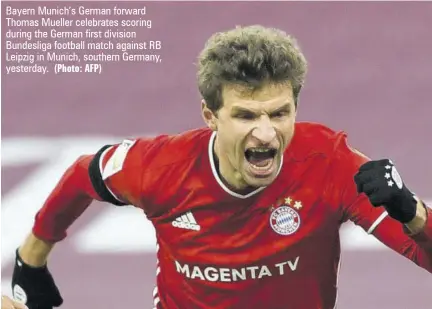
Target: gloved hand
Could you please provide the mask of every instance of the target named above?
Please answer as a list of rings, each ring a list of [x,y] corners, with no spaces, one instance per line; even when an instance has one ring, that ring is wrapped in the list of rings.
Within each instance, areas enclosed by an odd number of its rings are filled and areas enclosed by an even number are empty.
[[[14,299],[23,303],[26,304],[29,309],[53,309],[53,307],[58,307],[64,302],[50,272],[49,271],[46,265],[41,267],[33,267],[26,264],[21,258],[17,249],[14,269],[12,279],[12,290]]]
[[[357,191],[360,193],[364,192],[368,197],[371,204],[376,207],[383,206],[391,217],[404,224],[409,222],[415,217],[417,208],[417,200],[415,196],[405,185],[391,160],[385,159],[380,160],[370,161],[361,166],[358,172],[354,177],[357,187]]]

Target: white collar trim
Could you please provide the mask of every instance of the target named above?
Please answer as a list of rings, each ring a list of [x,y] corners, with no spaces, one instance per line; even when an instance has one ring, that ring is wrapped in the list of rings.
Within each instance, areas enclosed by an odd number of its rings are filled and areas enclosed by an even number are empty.
[[[216,135],[216,131],[213,131],[209,141],[208,150],[208,154],[212,173],[220,187],[226,192],[232,196],[242,199],[245,199],[250,197],[256,194],[266,188],[266,186],[257,188],[257,189],[245,195],[240,194],[233,191],[228,188],[223,182],[220,178],[216,168],[215,162],[213,154],[213,148],[215,141]],[[282,168],[283,162],[283,155],[282,153],[281,163],[278,170],[277,174],[279,174]]]

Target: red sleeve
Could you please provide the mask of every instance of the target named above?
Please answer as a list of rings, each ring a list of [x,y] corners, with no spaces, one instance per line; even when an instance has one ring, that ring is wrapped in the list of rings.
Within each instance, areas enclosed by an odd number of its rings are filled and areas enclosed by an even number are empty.
[[[338,143],[338,148],[336,151],[336,161],[339,163],[338,170],[342,171],[338,180],[343,190],[340,192],[343,221],[350,220],[393,250],[409,259],[421,267],[432,273],[432,211],[428,210],[428,221],[423,233],[414,236],[410,236],[402,224],[388,216],[387,213],[383,207],[373,207],[364,193],[358,194],[354,180],[354,176],[357,172],[360,166],[370,160],[366,156],[347,145],[346,136],[342,135]]]
[[[51,242],[56,242],[65,238],[67,229],[85,210],[91,203],[93,199],[100,199],[93,188],[88,172],[89,165],[94,156],[92,155],[87,155],[79,157],[65,172],[55,187],[46,200],[43,206],[38,212],[35,217],[35,222],[32,231],[38,238]]]
[[[91,170],[90,174],[93,179],[94,186],[99,195],[103,200],[116,205],[132,205],[141,208],[146,212],[149,206],[148,199],[151,188],[148,187],[152,179],[156,178],[159,173],[155,170],[155,166],[160,166],[164,164],[164,156],[161,150],[164,146],[168,136],[162,135],[157,137],[134,140],[125,140],[120,144],[112,146],[103,151]],[[151,174],[144,182],[144,174]]]
[[[150,140],[124,140],[122,143],[111,146],[101,150],[100,155],[95,158],[90,169],[90,175],[95,189],[99,196],[105,201],[118,206],[129,205],[138,205],[140,200],[143,168],[143,161],[146,157],[146,152],[151,144]]]
[[[152,159],[157,157],[157,151],[165,138],[161,136],[152,139],[124,140],[121,144],[103,146],[96,154],[82,156],[71,166],[65,172],[36,215],[32,232],[39,238],[51,242],[56,242],[64,239],[67,235],[67,229],[87,208],[95,199],[119,206],[132,205],[144,208],[143,203],[142,176],[144,168],[152,166]]]
[[[426,227],[423,232],[410,237],[407,230],[398,222],[387,216],[374,230],[371,234],[392,249],[411,260],[419,266],[427,270],[432,274],[432,213],[431,209],[427,207],[428,214]]]

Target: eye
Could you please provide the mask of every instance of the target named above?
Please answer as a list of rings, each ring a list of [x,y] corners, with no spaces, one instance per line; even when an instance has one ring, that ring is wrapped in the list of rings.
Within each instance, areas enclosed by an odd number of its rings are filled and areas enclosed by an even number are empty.
[[[273,119],[274,118],[281,118],[288,115],[290,113],[287,111],[280,111],[275,113],[274,113],[271,115]]]
[[[252,120],[256,117],[255,116],[253,113],[243,112],[241,113],[239,113],[235,115],[235,117],[240,119],[247,120]]]

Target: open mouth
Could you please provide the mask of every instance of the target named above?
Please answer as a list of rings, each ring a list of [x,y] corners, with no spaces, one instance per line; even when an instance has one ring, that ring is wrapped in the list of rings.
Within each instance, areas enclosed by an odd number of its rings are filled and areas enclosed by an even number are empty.
[[[273,148],[265,148],[256,147],[252,148],[248,148],[245,152],[245,158],[249,163],[254,173],[258,175],[265,175],[271,173],[275,164],[274,164],[276,153],[277,155],[277,149]]]

